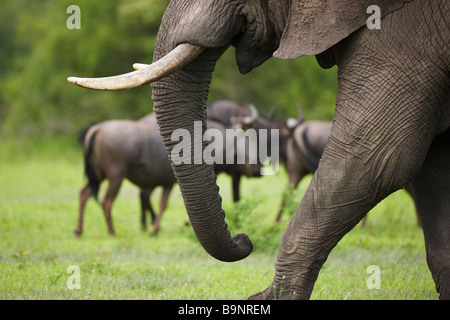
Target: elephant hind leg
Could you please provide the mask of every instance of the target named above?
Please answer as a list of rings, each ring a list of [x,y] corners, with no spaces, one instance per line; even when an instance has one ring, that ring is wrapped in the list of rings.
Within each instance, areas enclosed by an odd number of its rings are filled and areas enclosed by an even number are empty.
[[[446,132],[435,139],[431,146],[424,164],[412,183],[414,196],[416,204],[422,224],[425,240],[427,256],[427,261],[441,299],[450,299],[450,187],[450,129]]]

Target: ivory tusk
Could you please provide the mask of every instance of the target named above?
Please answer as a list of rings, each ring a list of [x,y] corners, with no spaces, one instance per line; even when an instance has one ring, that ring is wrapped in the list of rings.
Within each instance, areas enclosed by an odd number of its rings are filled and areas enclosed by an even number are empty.
[[[149,66],[148,64],[136,63],[134,63],[133,66],[134,70],[137,70],[142,69]]]
[[[259,114],[256,108],[253,104],[251,104],[246,107],[250,110],[251,115],[244,118],[244,123],[248,124],[252,124],[257,118],[259,115]]]
[[[186,43],[179,45],[161,59],[149,65],[141,64],[134,64],[138,66],[137,71],[130,72],[125,74],[115,76],[99,78],[85,78],[69,77],[67,80],[71,83],[86,88],[98,90],[118,90],[134,88],[157,80],[165,77],[179,70],[185,66],[198,56],[206,48],[199,46]]]

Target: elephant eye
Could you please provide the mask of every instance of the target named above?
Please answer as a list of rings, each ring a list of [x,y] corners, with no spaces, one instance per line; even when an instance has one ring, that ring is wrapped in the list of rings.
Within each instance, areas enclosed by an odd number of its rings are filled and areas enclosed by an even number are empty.
[[[231,44],[236,47],[238,42],[239,42],[242,36],[246,33],[247,29],[247,21],[246,17],[242,17],[242,27],[240,33],[236,34],[231,41]]]
[[[247,21],[245,21],[242,28],[241,33],[245,33],[247,29]]]

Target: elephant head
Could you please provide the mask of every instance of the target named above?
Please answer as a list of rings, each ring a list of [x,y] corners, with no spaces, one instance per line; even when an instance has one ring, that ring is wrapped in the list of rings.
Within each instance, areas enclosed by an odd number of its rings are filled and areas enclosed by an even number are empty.
[[[152,82],[154,107],[167,152],[170,159],[172,149],[178,141],[172,141],[171,136],[174,129],[185,128],[193,135],[195,121],[203,121],[203,130],[205,130],[205,109],[209,86],[216,62],[224,51],[231,45],[236,48],[236,61],[241,73],[249,72],[275,54],[278,58],[291,59],[304,55],[318,55],[343,39],[366,23],[368,5],[378,4],[383,15],[400,7],[406,1],[374,0],[361,1],[351,0],[308,1],[302,0],[172,0],[164,15],[156,41],[153,64],[121,76],[93,79],[68,78],[71,83],[94,89],[107,90],[125,89]],[[195,164],[193,160],[190,164],[172,164],[194,231],[205,250],[217,259],[224,261],[235,261],[244,258],[252,252],[252,243],[246,235],[241,234],[231,237],[225,219],[213,166],[205,164]],[[192,158],[201,151],[192,143]]]

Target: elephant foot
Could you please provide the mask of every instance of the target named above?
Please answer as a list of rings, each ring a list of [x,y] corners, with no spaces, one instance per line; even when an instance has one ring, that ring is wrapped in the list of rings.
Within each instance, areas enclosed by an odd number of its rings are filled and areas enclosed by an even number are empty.
[[[248,300],[292,300],[301,299],[296,293],[295,291],[287,290],[287,288],[283,288],[283,287],[272,284],[271,286],[264,290],[249,297]]]
[[[310,285],[305,285],[304,288],[290,284],[287,282],[285,277],[283,277],[280,283],[273,283],[266,289],[249,297],[248,300],[305,300],[309,299],[312,288]]]
[[[265,290],[255,294],[249,297],[248,300],[276,300],[275,297],[273,290],[272,291],[270,287]]]

